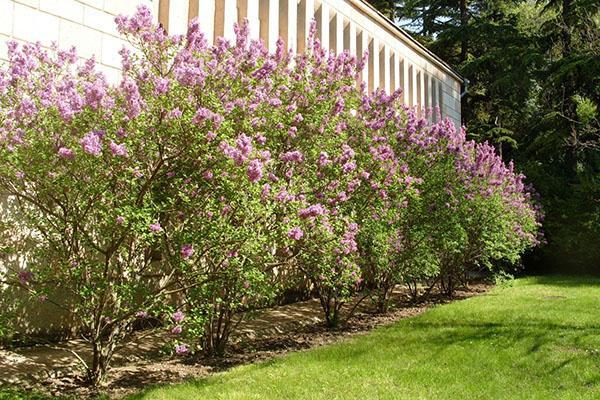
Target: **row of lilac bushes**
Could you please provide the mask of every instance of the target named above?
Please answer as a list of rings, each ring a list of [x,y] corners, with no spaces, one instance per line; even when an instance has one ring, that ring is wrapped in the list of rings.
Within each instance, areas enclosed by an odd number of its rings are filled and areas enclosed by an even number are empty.
[[[27,264],[9,271],[5,280],[27,291],[33,301],[48,302],[69,311],[90,344],[94,358],[84,366],[90,383],[98,384],[106,374],[115,350],[141,318],[161,318],[172,334],[175,352],[222,353],[233,329],[246,312],[267,305],[301,279],[307,279],[321,303],[328,326],[339,325],[341,308],[359,290],[375,296],[379,310],[385,312],[393,286],[406,283],[416,294],[419,283],[438,283],[450,294],[468,270],[500,260],[515,263],[525,250],[537,244],[540,214],[523,182],[524,177],[503,162],[490,145],[471,142],[448,120],[431,123],[400,103],[400,93],[367,92],[356,84],[364,61],[345,52],[336,56],[311,39],[304,54],[290,54],[280,42],[275,53],[270,55],[261,42],[249,40],[247,25],[237,27],[235,44],[222,39],[210,47],[196,22],[191,23],[185,36],[167,36],[144,7],[134,15],[115,19],[119,29],[136,51],[121,50],[123,76],[120,84],[110,85],[92,60],[80,63],[74,50],[43,49],[39,44],[9,44],[9,62],[0,72],[0,191],[9,195],[14,212],[2,216],[4,230],[19,228],[31,231]],[[2,243],[6,254],[17,247]]]

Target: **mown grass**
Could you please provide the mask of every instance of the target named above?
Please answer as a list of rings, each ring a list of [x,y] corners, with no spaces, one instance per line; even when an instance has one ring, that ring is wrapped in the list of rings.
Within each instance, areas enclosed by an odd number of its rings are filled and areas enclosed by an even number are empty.
[[[0,400],[50,400],[54,399],[65,400],[80,400],[83,398],[78,395],[55,395],[57,396],[39,392],[33,392],[29,390],[24,390],[17,387],[5,386],[7,387],[0,387]],[[109,396],[101,394],[101,395],[86,398],[89,400],[109,400]]]
[[[204,379],[183,384],[149,389],[128,399],[132,400],[177,399],[426,399],[600,399],[600,278],[534,277],[516,280],[511,287],[497,287],[485,295],[433,308],[424,314],[337,344],[291,354],[260,364],[244,366]]]

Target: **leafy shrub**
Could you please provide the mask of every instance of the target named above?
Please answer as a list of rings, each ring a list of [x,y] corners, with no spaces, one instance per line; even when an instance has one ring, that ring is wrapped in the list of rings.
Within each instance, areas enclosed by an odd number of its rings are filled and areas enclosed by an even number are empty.
[[[311,39],[306,54],[290,55],[280,41],[275,54],[269,54],[260,42],[249,41],[247,26],[236,27],[236,43],[220,39],[210,47],[194,21],[185,36],[168,36],[153,23],[148,9],[141,7],[133,17],[117,17],[118,28],[137,51],[121,50],[123,76],[119,85],[109,85],[91,60],[79,65],[74,51],[44,50],[38,45],[9,45],[9,65],[0,72],[0,190],[10,196],[18,210],[5,217],[30,232],[34,242],[29,262],[13,271],[12,283],[71,312],[92,348],[93,362],[86,368],[89,380],[97,385],[105,375],[116,347],[142,318],[161,318],[174,337],[176,354],[200,350],[210,354],[223,354],[229,337],[246,312],[269,304],[282,287],[276,277],[283,270],[296,269],[310,281],[330,327],[338,326],[342,307],[358,289],[375,289],[381,311],[386,309],[391,291],[398,282],[410,284],[416,297],[418,284],[428,280],[439,281],[450,294],[472,266],[503,258],[513,263],[524,250],[536,243],[537,213],[519,175],[503,163],[490,146],[471,143],[449,120],[430,124],[399,103],[400,91],[389,95],[381,91],[370,94],[355,83],[363,62],[345,52],[336,56],[323,50],[317,40]],[[57,287],[65,298],[51,298]]]

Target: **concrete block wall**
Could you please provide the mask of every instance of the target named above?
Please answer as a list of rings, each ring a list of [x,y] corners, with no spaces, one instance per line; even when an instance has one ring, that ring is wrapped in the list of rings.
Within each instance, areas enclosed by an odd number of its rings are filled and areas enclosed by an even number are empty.
[[[197,17],[203,30],[211,41],[218,35],[233,39],[233,23],[248,18],[251,37],[261,39],[274,51],[277,38],[282,37],[289,49],[303,51],[312,18],[317,21],[317,35],[325,46],[337,52],[347,50],[358,56],[368,49],[371,53],[362,76],[370,91],[381,87],[388,91],[404,88],[404,103],[419,109],[441,107],[443,117],[449,117],[460,125],[460,77],[440,60],[409,37],[362,0],[0,0],[0,63],[7,58],[6,41],[40,42],[46,47],[55,41],[61,49],[75,46],[81,58],[95,57],[99,67],[113,83],[120,79],[120,49],[127,44],[118,34],[114,20],[117,14],[132,14],[139,3],[150,7],[157,21],[171,33],[184,33],[189,20]],[[70,318],[55,311],[39,313],[39,306],[33,310],[20,310],[21,318],[19,324],[22,330],[50,335],[64,333],[71,325]],[[0,215],[10,215],[9,200],[0,196]],[[0,261],[0,273],[3,263],[25,263],[20,258]],[[6,306],[0,298],[0,308]]]
[[[0,0],[0,61],[6,58],[6,41],[10,39],[25,42],[40,42],[47,46],[54,41],[62,48],[76,46],[81,57],[87,58],[95,55],[100,68],[113,83],[119,79],[120,58],[118,52],[125,43],[116,31],[114,17],[119,14],[131,14],[138,4],[145,4],[152,10],[155,17],[170,33],[184,33],[189,20],[197,17],[210,40],[220,35],[233,39],[233,23],[248,18],[252,36],[265,42],[274,51],[276,40],[281,36],[289,49],[302,51],[310,23],[313,18],[317,21],[317,34],[323,45],[337,52],[347,50],[358,56],[367,49],[371,52],[363,77],[370,91],[382,87],[388,91],[403,87],[405,104],[421,109],[440,107],[443,117],[450,117],[460,126],[460,77],[439,59],[426,50],[362,0]]]
[[[76,47],[81,58],[88,58],[94,55],[99,67],[112,82],[118,81],[120,74],[120,57],[118,52],[126,43],[117,32],[114,19],[117,14],[132,14],[138,4],[145,4],[153,10],[153,15],[158,16],[158,0],[0,0],[0,61],[6,60],[7,54],[6,41],[13,40],[20,42],[41,42],[45,47],[55,41],[60,48]]]

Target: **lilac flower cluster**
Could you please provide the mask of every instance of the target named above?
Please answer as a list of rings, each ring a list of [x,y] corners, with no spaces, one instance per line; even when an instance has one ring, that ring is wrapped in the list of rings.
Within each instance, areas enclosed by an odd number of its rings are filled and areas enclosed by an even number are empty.
[[[536,244],[541,213],[515,166],[505,163],[491,145],[474,143],[448,119],[431,123],[401,103],[402,93],[369,92],[355,84],[364,62],[346,52],[336,55],[322,48],[312,32],[305,54],[292,54],[279,41],[276,53],[270,54],[261,42],[250,40],[247,24],[236,26],[236,41],[219,40],[210,47],[195,20],[185,36],[170,36],[154,24],[148,8],[140,7],[134,16],[116,18],[119,32],[141,51],[121,50],[123,77],[119,84],[109,85],[92,60],[78,65],[75,51],[44,50],[41,46],[9,44],[7,67],[0,70],[0,186],[32,200],[29,224],[43,223],[54,242],[41,244],[56,250],[56,243],[76,243],[52,253],[53,279],[82,291],[91,284],[100,288],[124,288],[114,293],[94,293],[77,308],[92,328],[107,329],[134,318],[161,314],[159,304],[181,299],[180,310],[164,317],[177,340],[197,340],[198,347],[176,342],[175,354],[185,354],[196,348],[219,352],[219,340],[227,340],[234,315],[273,302],[275,290],[297,281],[281,282],[282,276],[306,277],[320,298],[328,324],[339,323],[339,312],[355,291],[363,288],[366,276],[384,296],[395,283],[445,277],[459,265],[476,265],[498,257],[514,261],[525,249]],[[110,327],[93,325],[102,318],[88,318],[96,303],[115,296],[103,312],[113,317]],[[45,269],[15,275],[19,284],[33,286],[44,282]],[[148,298],[132,299],[130,293],[149,293]],[[144,280],[151,269],[157,280]],[[82,276],[92,280],[83,287]]]

